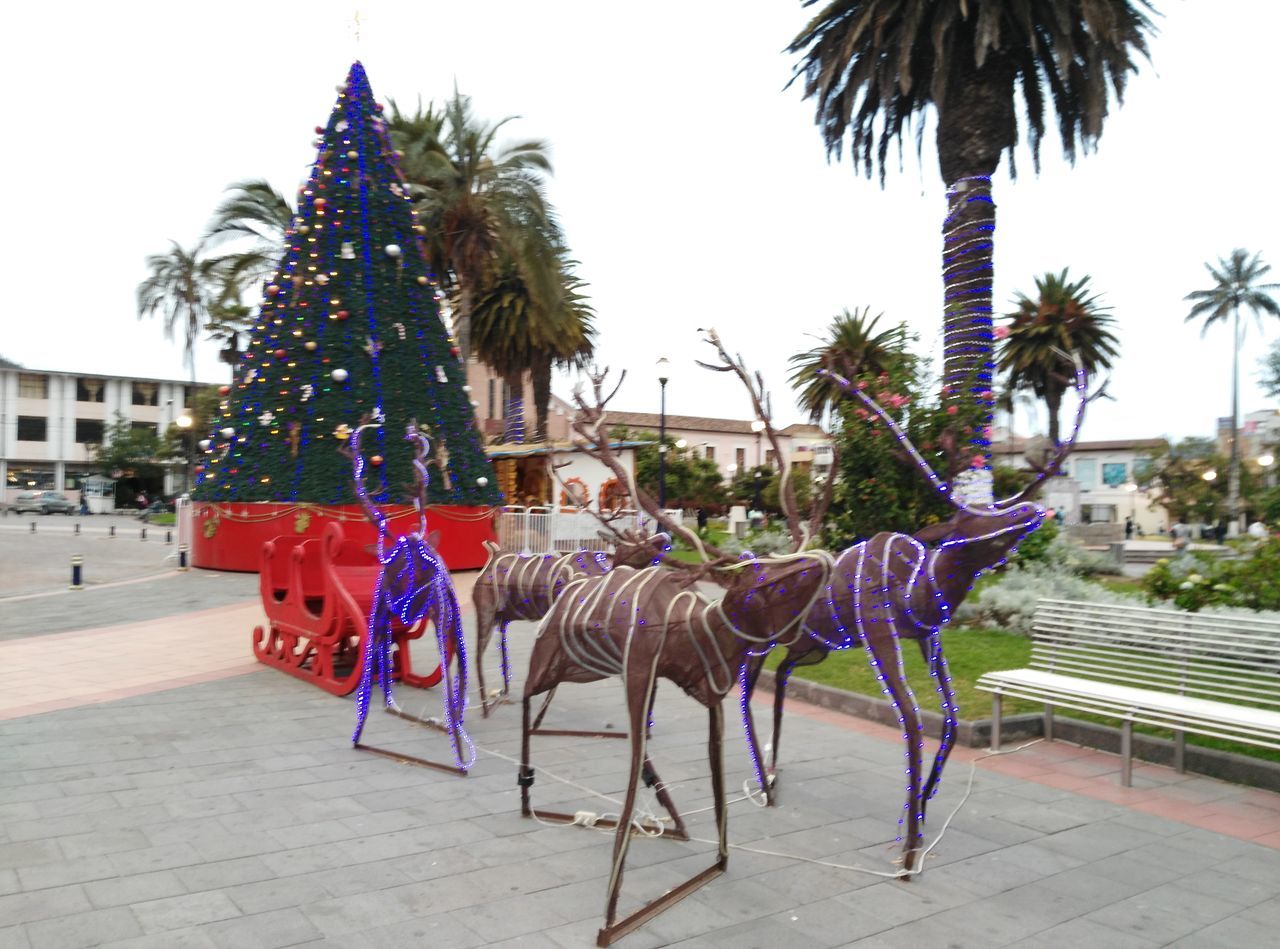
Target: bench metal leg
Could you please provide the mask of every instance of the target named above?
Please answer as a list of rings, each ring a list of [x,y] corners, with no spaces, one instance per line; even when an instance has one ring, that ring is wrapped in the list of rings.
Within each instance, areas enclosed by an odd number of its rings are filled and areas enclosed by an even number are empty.
[[[1053,731],[1054,721],[1054,706],[1046,703],[1045,707],[1043,721],[1043,736],[1045,741],[1050,742],[1054,739]]]
[[[1121,782],[1124,787],[1131,787],[1132,781],[1132,736],[1133,724],[1131,720],[1125,720],[1122,725],[1121,734],[1121,755],[1122,759],[1121,776]]]
[[[1174,766],[1177,773],[1185,773],[1185,732],[1181,731],[1176,731],[1174,739]]]
[[[993,696],[990,749],[992,751],[997,751],[1000,749],[1001,739],[1002,695],[997,691]]]

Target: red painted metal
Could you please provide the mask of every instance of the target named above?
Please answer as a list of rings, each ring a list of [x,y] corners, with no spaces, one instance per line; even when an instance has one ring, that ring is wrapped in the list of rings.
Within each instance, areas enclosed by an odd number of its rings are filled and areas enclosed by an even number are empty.
[[[195,567],[236,572],[257,572],[263,544],[285,534],[303,540],[320,538],[328,524],[340,523],[348,538],[369,546],[376,542],[376,531],[358,505],[319,506],[270,502],[230,503],[193,502],[192,562]],[[496,540],[494,509],[482,507],[433,506],[427,510],[428,530],[440,532],[440,541],[436,549],[450,570],[480,569],[489,557],[483,542]],[[384,506],[392,533],[417,529],[417,514],[410,505]]]
[[[261,545],[259,569],[261,598],[268,622],[253,631],[253,652],[259,660],[337,695],[348,695],[359,685],[368,633],[368,618],[381,566],[369,547],[349,535],[349,525],[330,521],[320,539],[284,534]],[[393,677],[407,685],[423,688],[435,686],[442,676],[439,666],[425,676],[413,671],[409,642],[423,636],[425,621],[410,629],[397,622],[393,629]]]

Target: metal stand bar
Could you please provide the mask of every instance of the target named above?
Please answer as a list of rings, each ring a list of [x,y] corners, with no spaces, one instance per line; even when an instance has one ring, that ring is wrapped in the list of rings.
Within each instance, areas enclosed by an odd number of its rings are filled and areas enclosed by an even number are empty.
[[[994,752],[1000,750],[1001,740],[1002,694],[998,692],[993,694],[992,707],[992,714],[990,748],[989,750]]]
[[[1174,741],[1174,764],[1175,770],[1179,773],[1185,773],[1185,732],[1181,731],[1176,731]]]
[[[585,737],[594,738],[628,738],[628,733],[622,733],[614,731],[585,731],[558,729],[532,729],[530,735],[551,736]]]
[[[615,924],[599,930],[597,937],[597,947],[609,947],[614,941],[627,935],[724,872],[724,868],[719,863],[710,867],[642,907],[634,913]]]
[[[430,768],[454,775],[466,776],[468,772],[454,765],[450,765],[361,744],[353,745],[358,750],[371,753],[404,763],[408,763]]]
[[[1054,725],[1054,706],[1046,703],[1044,712],[1043,733],[1045,742],[1052,742],[1054,737],[1053,731]]]
[[[1132,720],[1126,720],[1122,723],[1121,734],[1121,754],[1122,760],[1121,779],[1123,787],[1131,787],[1132,781],[1132,744],[1133,724]]]

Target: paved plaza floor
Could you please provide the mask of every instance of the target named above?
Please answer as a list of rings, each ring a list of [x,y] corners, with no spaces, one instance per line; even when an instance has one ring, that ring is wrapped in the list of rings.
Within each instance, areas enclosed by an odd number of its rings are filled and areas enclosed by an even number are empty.
[[[260,619],[254,579],[195,571],[70,592],[53,588],[0,601],[0,947],[509,946],[593,946],[602,915],[613,835],[584,827],[550,826],[520,816],[514,761],[519,749],[519,706],[505,705],[485,721],[473,707],[466,721],[479,753],[470,777],[451,776],[352,749],[353,704],[251,661],[250,631]],[[1132,789],[1118,787],[1118,758],[1055,741],[994,758],[958,749],[928,816],[931,841],[969,791],[918,878],[906,883],[862,871],[892,874],[903,781],[901,738],[888,728],[796,703],[789,704],[778,807],[760,808],[740,794],[749,769],[732,695],[726,703],[731,855],[728,872],[617,944],[623,947],[1259,946],[1272,944],[1280,921],[1280,795],[1139,764]],[[669,685],[659,690],[651,752],[696,840],[636,839],[621,900],[624,913],[710,864],[714,852],[704,710]],[[535,808],[614,812],[625,783],[627,743],[618,739],[535,738]],[[617,730],[622,720],[620,689],[608,682],[560,688],[547,726]],[[364,733],[367,743],[427,758],[449,755],[442,735],[375,710]],[[401,689],[400,703],[414,714],[440,715],[439,692]],[[516,671],[527,655],[533,624],[512,626]],[[13,556],[10,534],[0,534],[0,564]],[[473,574],[457,578],[464,599]]]

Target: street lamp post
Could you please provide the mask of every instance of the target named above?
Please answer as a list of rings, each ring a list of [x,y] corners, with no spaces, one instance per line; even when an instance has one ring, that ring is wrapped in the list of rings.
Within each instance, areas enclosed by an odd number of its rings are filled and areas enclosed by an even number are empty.
[[[666,504],[666,458],[667,446],[665,440],[665,392],[669,377],[670,361],[664,356],[657,360],[658,378],[660,386],[659,461],[659,507],[665,510]]]
[[[184,467],[184,493],[190,493],[191,485],[191,468],[194,455],[194,438],[193,419],[188,411],[184,410],[183,414],[175,420],[175,424],[185,433],[186,453]]]
[[[1264,487],[1270,489],[1273,485],[1273,473],[1271,469],[1275,462],[1275,456],[1269,452],[1265,452],[1257,457],[1257,464],[1264,469]]]
[[[758,467],[754,472],[753,479],[754,492],[753,497],[753,509],[762,513],[762,503],[761,492],[763,476]]]
[[[751,422],[751,430],[755,433],[757,448],[757,468],[763,464],[761,435],[767,424],[761,419],[756,419]]]

